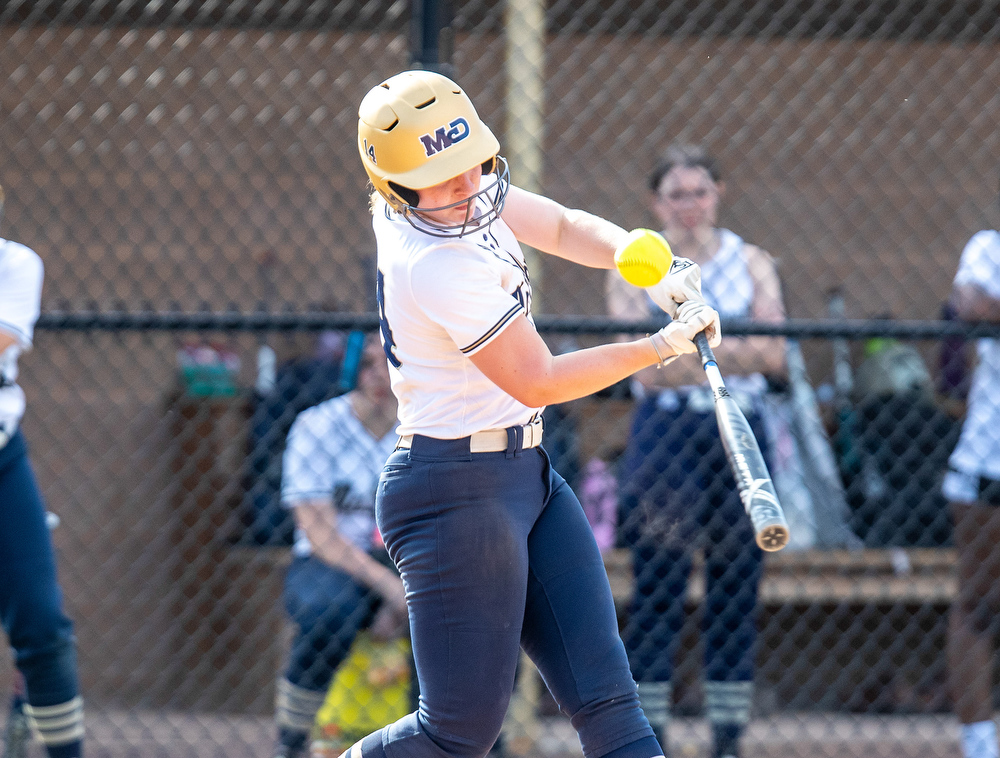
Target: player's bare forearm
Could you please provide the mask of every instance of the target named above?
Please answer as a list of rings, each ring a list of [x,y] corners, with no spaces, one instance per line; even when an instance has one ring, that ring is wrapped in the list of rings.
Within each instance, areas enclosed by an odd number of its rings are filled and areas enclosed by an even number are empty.
[[[565,402],[589,395],[624,379],[643,368],[658,363],[657,352],[648,338],[603,345],[553,357],[544,342],[524,316],[518,316],[507,329],[470,358],[475,366],[499,387],[524,405],[538,407]],[[672,357],[673,353],[661,344],[660,348],[662,358]]]
[[[12,334],[0,328],[0,356],[11,346],[18,342],[17,338]]]
[[[725,365],[730,373],[737,374],[760,373],[776,376],[782,375],[786,372],[785,349],[785,341],[783,337],[751,336],[747,337],[734,337],[725,341],[715,351],[718,358],[726,361]]]
[[[553,397],[540,405],[550,405],[587,396],[606,388],[642,370],[661,373],[674,371],[682,361],[676,361],[661,369],[654,368],[660,362],[649,338],[644,337],[637,340],[606,344],[554,357],[550,390]],[[659,346],[660,354],[664,359],[676,357],[673,353]],[[693,367],[697,367],[697,361],[692,358],[687,361]]]
[[[581,210],[567,208],[552,200],[516,187],[511,187],[503,214],[504,221],[509,225],[519,241],[539,250],[588,267],[609,269],[614,267],[614,251],[627,235],[626,231],[617,225],[604,219]]]
[[[959,285],[954,288],[952,299],[959,317],[963,320],[970,321],[988,321],[995,322],[1000,321],[1000,300],[992,297],[977,285]]]
[[[345,571],[360,583],[373,589],[383,595],[398,594],[396,585],[401,582],[394,573],[340,534],[336,528],[336,512],[331,501],[325,500],[308,500],[297,505],[293,510],[296,523],[306,534],[317,557],[329,566]]]
[[[776,337],[752,336],[754,337],[724,337],[720,347],[713,349],[720,365],[725,366],[726,375],[743,375],[757,373],[778,377],[786,373],[784,338]],[[638,377],[644,385],[657,387],[675,387],[700,384],[704,382],[704,375],[698,362],[679,362],[671,366],[671,371],[644,370]]]
[[[557,256],[593,268],[610,269],[615,268],[614,257],[615,250],[625,242],[628,233],[622,227],[595,215],[577,209],[567,209],[562,219],[559,246],[551,252]]]

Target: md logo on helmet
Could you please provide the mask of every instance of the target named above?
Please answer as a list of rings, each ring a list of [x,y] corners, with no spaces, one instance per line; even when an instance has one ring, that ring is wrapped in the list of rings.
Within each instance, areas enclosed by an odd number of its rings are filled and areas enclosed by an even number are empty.
[[[461,117],[454,120],[447,125],[437,128],[433,134],[425,134],[419,137],[424,147],[426,155],[430,157],[463,140],[470,135],[470,127],[468,121]]]

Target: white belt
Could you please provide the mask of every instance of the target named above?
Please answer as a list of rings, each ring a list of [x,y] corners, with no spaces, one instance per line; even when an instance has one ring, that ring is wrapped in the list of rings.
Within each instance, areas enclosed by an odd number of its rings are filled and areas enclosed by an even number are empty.
[[[507,451],[510,446],[508,429],[494,429],[474,433],[469,437],[471,453],[498,452]],[[523,440],[520,449],[527,449],[536,447],[542,443],[543,427],[541,418],[535,421],[526,425],[510,428],[520,431],[523,436]],[[397,445],[397,449],[411,449],[414,435],[400,436]]]

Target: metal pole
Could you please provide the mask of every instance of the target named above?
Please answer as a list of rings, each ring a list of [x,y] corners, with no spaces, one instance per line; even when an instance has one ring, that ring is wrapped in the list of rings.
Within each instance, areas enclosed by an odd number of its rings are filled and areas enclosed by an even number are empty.
[[[518,186],[533,192],[541,192],[542,186],[544,123],[545,0],[507,0],[505,9],[507,116],[504,145],[504,153],[508,160],[512,182]],[[537,313],[542,311],[544,273],[538,251],[525,247],[526,262],[532,275],[533,312]]]
[[[415,69],[435,71],[454,79],[452,59],[454,47],[454,34],[451,25],[453,18],[453,9],[451,0],[411,0],[411,13],[410,68]]]

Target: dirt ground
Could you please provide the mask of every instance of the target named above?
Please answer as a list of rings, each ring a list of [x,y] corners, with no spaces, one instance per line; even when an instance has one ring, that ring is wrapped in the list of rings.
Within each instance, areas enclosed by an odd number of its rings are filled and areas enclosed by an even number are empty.
[[[744,737],[743,758],[958,758],[957,724],[951,716],[857,716],[838,714],[785,714],[754,721]],[[272,758],[273,728],[268,718],[233,715],[104,710],[94,708],[87,711],[86,755],[90,758]],[[508,750],[509,758],[577,758],[582,755],[574,732],[566,719],[556,717],[540,720],[534,734],[519,739]],[[702,719],[675,719],[671,728],[671,753],[674,758],[702,758],[708,755],[708,728]],[[44,758],[40,744],[30,747],[29,758]]]

